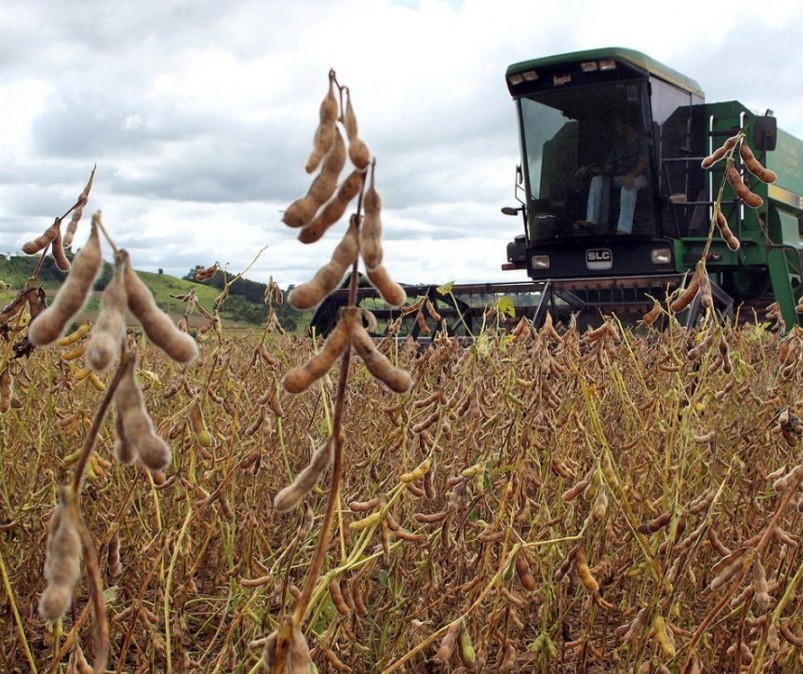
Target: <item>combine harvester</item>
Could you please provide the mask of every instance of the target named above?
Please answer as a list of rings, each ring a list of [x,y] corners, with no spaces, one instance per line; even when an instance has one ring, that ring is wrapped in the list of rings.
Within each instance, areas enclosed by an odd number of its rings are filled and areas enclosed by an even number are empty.
[[[506,82],[518,110],[521,162],[516,168],[515,196],[520,205],[501,209],[504,214],[521,216],[525,231],[508,244],[504,270],[526,270],[530,282],[452,285],[444,297],[435,286],[407,286],[408,297],[428,296],[454,328],[469,325],[494,297],[523,295],[533,301],[516,301],[516,312],[540,325],[548,312],[564,322],[574,312],[582,325],[597,323],[603,315],[616,314],[624,323],[633,323],[681,284],[703,255],[714,206],[722,183],[725,161],[703,170],[701,160],[739,131],[762,164],[778,175],[773,183],[764,185],[743,168],[737,153],[737,165],[748,186],[764,200],[760,208],[747,208],[727,183],[720,206],[741,246],[734,252],[717,233],[707,253],[706,263],[718,311],[724,314],[759,320],[770,303],[778,302],[786,326],[803,324],[803,317],[794,311],[802,293],[803,263],[803,142],[780,129],[770,111],[759,116],[737,101],[707,103],[697,82],[636,51],[617,47],[556,55],[514,64],[507,68]],[[601,218],[595,227],[585,223],[592,170],[578,173],[579,168],[603,164],[617,138],[613,119],[628,119],[647,142],[646,186],[637,191],[632,233],[617,235],[619,189],[603,190]],[[311,324],[319,333],[327,332],[339,305],[346,301],[341,290],[320,306]],[[697,307],[694,302],[684,317],[693,322]],[[360,297],[376,297],[372,288],[362,288]],[[381,319],[395,315],[374,309]]]

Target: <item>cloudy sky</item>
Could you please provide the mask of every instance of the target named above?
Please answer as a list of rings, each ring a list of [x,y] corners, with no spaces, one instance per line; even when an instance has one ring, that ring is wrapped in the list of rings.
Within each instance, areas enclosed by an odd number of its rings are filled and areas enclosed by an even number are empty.
[[[513,202],[514,169],[518,152],[514,107],[505,87],[504,72],[509,63],[566,51],[609,46],[636,48],[696,79],[710,101],[737,99],[755,111],[774,110],[781,128],[803,137],[803,51],[799,46],[803,4],[797,0],[672,1],[524,0],[130,0],[3,0],[0,4],[0,253],[16,253],[73,203],[96,162],[95,183],[75,245],[85,240],[89,213],[98,210],[117,245],[128,249],[136,268],[183,276],[193,265],[219,262],[238,273],[267,245],[247,277],[265,283],[271,275],[283,286],[306,280],[328,258],[341,230],[333,230],[317,245],[304,246],[280,220],[282,210],[309,187],[304,167],[330,67],[350,89],[361,132],[377,160],[377,186],[384,200],[385,258],[393,277],[402,282],[524,281],[523,273],[500,272],[507,242],[520,232],[521,220],[500,214],[500,207]]]

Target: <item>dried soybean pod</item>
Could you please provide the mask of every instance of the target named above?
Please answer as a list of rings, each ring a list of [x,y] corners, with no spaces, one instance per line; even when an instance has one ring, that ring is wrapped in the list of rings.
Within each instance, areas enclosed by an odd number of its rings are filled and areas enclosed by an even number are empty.
[[[245,437],[252,437],[259,429],[263,424],[265,420],[265,408],[260,406],[258,409],[257,414],[251,424],[248,425],[244,431]]]
[[[571,502],[581,494],[589,485],[591,479],[590,474],[579,481],[574,485],[563,492],[560,498],[565,502]]]
[[[273,666],[277,659],[276,656],[276,652],[279,639],[279,635],[278,631],[273,631],[265,638],[265,642],[262,648],[262,665],[265,669],[266,672],[273,672]]]
[[[350,614],[350,608],[344,597],[342,590],[338,581],[333,578],[328,585],[328,590],[333,604],[339,613],[344,616]]]
[[[60,619],[66,612],[71,602],[74,587],[80,575],[80,560],[82,549],[77,511],[75,505],[68,501],[64,491],[62,491],[60,502],[52,516],[49,525],[46,558],[44,572],[47,586],[41,597],[39,604],[39,614],[44,620],[53,621]]]
[[[293,288],[288,297],[289,304],[297,309],[308,309],[317,305],[331,292],[336,288],[349,268],[357,259],[359,245],[356,225],[351,224],[341,240],[334,250],[329,262],[318,270],[312,279]]]
[[[4,413],[10,410],[13,393],[13,376],[10,370],[9,364],[7,364],[0,375],[0,413]]]
[[[795,488],[799,488],[803,480],[803,464],[798,464],[785,475],[774,481],[772,486],[774,490],[780,492]]]
[[[434,513],[416,513],[415,518],[418,523],[425,524],[433,524],[443,522],[450,514],[448,510],[444,510]]]
[[[646,534],[655,533],[668,524],[672,520],[673,511],[670,510],[663,513],[657,517],[645,523],[641,524],[638,528],[639,533]]]
[[[72,674],[73,672],[76,674],[94,674],[94,670],[88,661],[80,645],[76,643],[74,649],[67,667],[67,674]],[[74,667],[74,669],[70,669],[70,667]]]
[[[500,655],[498,670],[501,674],[506,674],[510,672],[517,671],[516,669],[517,652],[512,642],[508,640],[504,645]]]
[[[343,124],[346,129],[349,142],[349,157],[353,165],[359,169],[366,169],[370,161],[371,157],[370,152],[367,146],[358,136],[358,126],[350,96],[350,92],[347,88],[346,93],[346,103],[345,110],[343,114]]]
[[[70,221],[67,226],[63,239],[63,245],[66,249],[71,246],[78,225],[83,214],[83,209],[87,202],[88,198],[93,182],[96,169],[96,164],[90,174],[89,178],[74,207],[72,212]]]
[[[628,643],[640,635],[646,623],[646,621],[649,615],[649,605],[639,610],[635,617],[630,623],[625,625],[620,628],[622,636],[622,643]]]
[[[642,318],[642,322],[646,325],[651,325],[659,318],[663,311],[660,303],[653,299],[653,306],[648,312],[644,314]]]
[[[198,355],[198,347],[194,339],[188,334],[178,329],[169,316],[159,309],[150,290],[139,277],[131,266],[127,251],[121,249],[118,253],[122,258],[122,263],[124,267],[124,278],[127,297],[128,307],[143,327],[148,338],[174,360],[182,364],[187,364],[193,361]]]
[[[333,146],[326,156],[321,172],[313,181],[308,190],[307,194],[290,204],[284,212],[282,220],[286,225],[296,228],[306,226],[312,219],[320,207],[331,198],[337,188],[337,180],[345,164],[346,156],[346,148],[340,131],[336,129]]]
[[[728,582],[752,560],[752,553],[748,556],[744,547],[737,550],[729,556],[724,558],[712,566],[712,571],[717,574],[710,584],[711,590],[716,590]],[[747,557],[747,563],[744,562]]]
[[[758,557],[753,564],[753,581],[752,585],[754,590],[754,600],[759,611],[762,614],[766,613],[770,606],[771,601],[771,597],[769,593],[767,580],[764,567],[760,559]]]
[[[62,244],[64,248],[70,248],[80,220],[83,214],[83,204],[74,209],[70,220],[66,228],[66,230],[62,238]]]
[[[121,548],[119,530],[115,529],[112,534],[107,549],[107,567],[111,576],[113,577],[117,577],[121,575],[123,571],[123,565],[121,559]]]
[[[71,268],[71,263],[65,254],[60,226],[56,226],[56,235],[51,244],[51,252],[56,266],[60,271],[69,272]]]
[[[716,223],[723,239],[724,239],[730,250],[735,251],[739,249],[740,245],[740,241],[733,233],[728,224],[727,219],[721,211],[717,210],[716,219]]]
[[[28,338],[36,346],[45,346],[58,339],[71,319],[83,306],[90,292],[93,283],[101,266],[102,258],[98,228],[96,219],[99,215],[93,216],[91,233],[86,243],[74,259],[71,270],[55,297],[53,303],[33,320],[29,327]]]
[[[363,617],[368,615],[369,611],[365,603],[358,579],[354,579],[350,585],[350,590],[356,613]]]
[[[670,304],[670,310],[675,313],[678,313],[687,308],[699,290],[700,286],[700,275],[699,266],[695,271],[695,272],[683,293]]]
[[[324,471],[331,463],[334,453],[334,439],[331,437],[314,452],[308,466],[300,472],[291,485],[278,492],[274,499],[274,508],[280,512],[286,512],[296,507],[315,485]]]
[[[777,174],[773,171],[763,166],[759,160],[757,159],[749,146],[743,141],[740,147],[740,154],[746,168],[755,176],[764,183],[773,183],[777,178]]]
[[[42,595],[40,599],[38,607],[39,613],[43,620],[52,621],[59,620],[68,610],[72,600],[72,589],[65,585],[48,585]]]
[[[225,492],[221,491],[218,495],[217,500],[220,507],[221,513],[225,519],[229,520],[233,520],[235,516],[227,496]]]
[[[87,361],[96,373],[103,373],[108,369],[119,350],[125,337],[125,313],[127,301],[127,296],[124,280],[124,265],[119,255],[115,255],[115,262],[113,276],[104,290],[101,297],[99,314],[86,350]]]
[[[199,445],[204,448],[210,448],[214,443],[214,439],[207,429],[205,423],[201,406],[200,399],[196,399],[190,407],[189,412],[191,430]]]
[[[346,150],[342,135],[339,130],[336,129],[334,145],[326,157],[320,174],[314,179],[308,191],[309,195],[314,198],[319,205],[323,204],[331,198],[337,188],[337,180],[345,164],[346,154]]]
[[[350,141],[358,136],[358,122],[351,101],[349,87],[344,87],[346,95],[346,102],[341,121],[346,129],[347,137]]]
[[[272,388],[271,393],[267,400],[268,408],[272,411],[275,416],[280,418],[284,416],[284,411],[281,404],[278,391],[276,388]]]
[[[380,501],[379,497],[373,497],[365,501],[358,501],[354,500],[348,503],[349,509],[353,512],[365,512],[369,510],[373,510],[379,503]]]
[[[282,222],[290,227],[297,228],[303,227],[309,224],[317,212],[320,205],[313,197],[307,194],[291,203],[285,210],[282,217]]]
[[[329,71],[329,88],[319,107],[319,123],[324,124],[335,124],[338,116],[338,100],[335,91],[335,74],[333,70]]]
[[[715,163],[722,159],[726,155],[729,150],[733,148],[738,141],[742,136],[741,131],[733,136],[729,137],[725,142],[710,155],[704,158],[701,163],[701,168],[710,168]]]
[[[42,234],[34,239],[23,244],[22,249],[23,252],[30,255],[38,252],[43,249],[54,241],[60,232],[60,218],[56,218],[53,224],[48,227]]]
[[[113,449],[115,456],[122,465],[128,465],[134,462],[137,457],[136,451],[126,437],[122,422],[122,416],[120,412],[119,405],[116,404],[116,410],[114,418],[115,433],[117,437]]]
[[[431,318],[437,322],[439,322],[442,320],[442,316],[435,308],[434,304],[430,298],[426,296],[425,303],[425,307]],[[526,320],[526,319],[522,319],[526,324],[530,324]]]
[[[336,127],[334,123],[322,123],[316,129],[313,140],[313,147],[306,163],[305,168],[306,172],[310,174],[316,170],[324,157],[331,149],[334,143]]]
[[[37,289],[31,287],[20,290],[11,302],[0,309],[0,324],[5,324],[13,317],[20,313],[27,302],[30,315],[29,323],[35,318],[46,308],[45,299],[45,294],[41,285]]]
[[[311,665],[313,665],[308,645],[302,633],[299,628],[294,626],[292,630],[291,640],[289,650],[289,658],[290,668],[288,674],[309,674]]]
[[[381,211],[381,198],[374,185],[374,174],[372,170],[370,184],[363,197],[364,219],[360,228],[360,253],[367,270],[373,270],[381,265],[383,257],[381,238],[382,234]]]
[[[405,303],[407,299],[406,293],[402,286],[393,281],[383,264],[380,265],[375,268],[366,271],[369,280],[381,295],[384,301],[392,307],[399,307]]]
[[[720,355],[722,360],[722,364],[723,370],[726,374],[731,374],[733,370],[733,365],[730,356],[729,345],[724,337],[720,340],[719,347]]]
[[[271,673],[275,670],[285,674],[309,674],[309,668],[312,663],[308,646],[299,628],[286,623],[281,625],[265,639],[262,656],[262,664],[266,672]],[[279,669],[275,669],[278,664]]]
[[[120,379],[115,396],[115,400],[125,441],[129,443],[139,460],[152,471],[163,470],[170,465],[172,458],[172,452],[167,443],[155,433],[152,421],[146,409],[141,391],[135,379],[135,359],[131,356]]]
[[[202,281],[210,279],[214,277],[219,267],[218,261],[214,264],[205,268],[199,268],[195,270],[194,277],[196,281]]]
[[[314,135],[313,148],[305,166],[306,173],[311,173],[317,168],[323,158],[331,148],[334,141],[334,135],[338,111],[338,101],[335,93],[334,74],[330,71],[329,78],[329,88],[319,108],[319,124]]]
[[[332,667],[336,671],[345,674],[352,673],[353,669],[343,662],[335,652],[335,651],[330,648],[324,648],[324,658]],[[306,671],[301,674],[309,674]]]
[[[340,186],[334,196],[325,203],[310,222],[300,232],[298,238],[302,243],[309,244],[318,241],[328,229],[342,217],[351,201],[358,195],[364,184],[365,172],[355,169],[349,175]]]
[[[290,393],[299,393],[304,391],[327,372],[331,368],[337,357],[341,355],[349,345],[349,329],[345,322],[341,320],[327,338],[320,352],[309,359],[304,365],[295,367],[286,373],[282,381],[284,388]]]
[[[523,547],[516,556],[515,565],[515,569],[520,581],[525,589],[529,591],[534,591],[537,587],[536,581],[531,571],[530,561]]]
[[[362,170],[367,168],[371,160],[371,153],[366,143],[358,137],[350,141],[348,151],[349,157],[352,163],[357,169]]]
[[[732,163],[729,163],[726,170],[728,180],[737,196],[748,206],[754,208],[759,208],[763,203],[763,199],[752,191],[744,182],[738,171]]]
[[[450,624],[440,644],[435,657],[436,662],[444,663],[448,662],[453,654],[457,639],[462,627],[462,620],[458,620]]]
[[[592,594],[597,594],[599,590],[599,586],[597,581],[592,574],[585,555],[584,545],[580,543],[577,548],[574,558],[575,565],[578,575],[586,590]]]
[[[435,499],[437,495],[434,484],[434,468],[425,473],[422,484],[425,494],[428,499]]]
[[[428,335],[432,332],[428,325],[424,316],[423,311],[419,310],[416,315],[416,322],[418,327],[423,335]]]
[[[343,320],[348,326],[352,344],[371,374],[382,382],[392,391],[396,393],[405,393],[411,389],[413,384],[412,378],[407,371],[396,367],[377,348],[370,336],[362,325],[359,308],[355,307],[347,307],[343,316]]]

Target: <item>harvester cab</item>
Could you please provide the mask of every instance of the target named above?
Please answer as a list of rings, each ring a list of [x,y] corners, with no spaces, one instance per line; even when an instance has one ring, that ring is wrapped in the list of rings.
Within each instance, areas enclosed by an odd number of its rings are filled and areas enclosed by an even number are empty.
[[[801,294],[801,210],[803,142],[777,129],[774,116],[753,114],[738,102],[707,103],[698,83],[636,51],[612,48],[558,55],[510,65],[505,78],[518,112],[521,158],[516,177],[517,207],[505,207],[503,213],[522,216],[525,231],[508,244],[506,269],[524,270],[542,291],[535,318],[539,322],[546,312],[617,313],[622,319],[636,318],[679,285],[703,254],[725,163],[703,170],[700,160],[740,130],[760,161],[779,174],[771,186],[746,178],[764,203],[758,209],[746,208],[729,187],[722,196],[722,210],[742,245],[734,252],[717,236],[707,253],[707,265],[720,311],[758,312],[774,301],[779,303],[787,326],[800,320],[794,309]]]

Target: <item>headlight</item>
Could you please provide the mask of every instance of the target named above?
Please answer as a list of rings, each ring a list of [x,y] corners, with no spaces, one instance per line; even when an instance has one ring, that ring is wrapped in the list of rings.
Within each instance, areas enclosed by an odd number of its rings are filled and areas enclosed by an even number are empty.
[[[672,258],[671,249],[667,248],[656,248],[651,251],[651,260],[653,264],[657,265],[661,265],[668,264],[672,262]]]
[[[533,269],[550,269],[550,259],[548,255],[534,255],[531,259],[531,264]]]

